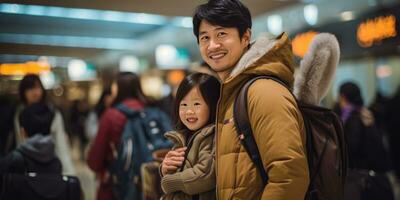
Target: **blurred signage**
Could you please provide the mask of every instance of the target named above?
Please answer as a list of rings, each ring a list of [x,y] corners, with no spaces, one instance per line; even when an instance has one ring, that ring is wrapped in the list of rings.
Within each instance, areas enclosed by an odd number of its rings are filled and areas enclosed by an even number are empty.
[[[396,17],[393,15],[389,15],[387,16],[381,16],[371,19],[369,19],[359,25],[357,31],[357,40],[361,47],[370,47],[375,43],[379,43],[384,39],[385,39],[397,36],[396,25]]]
[[[179,85],[182,80],[183,80],[185,76],[185,72],[181,70],[173,70],[169,72],[168,71],[167,78],[168,83],[175,86]]]
[[[308,32],[327,32],[333,34],[337,37],[340,46],[341,58],[350,58],[370,56],[397,55],[400,51],[399,47],[400,43],[400,36],[398,32],[400,29],[400,3],[391,7],[375,9],[367,12],[352,20],[346,21],[338,21],[321,25],[317,27],[306,27],[294,33],[292,33],[291,38],[293,38],[293,51],[296,56],[301,57],[307,52],[307,41],[313,36]],[[305,35],[302,33],[308,33]]]
[[[304,56],[308,50],[310,44],[312,40],[318,33],[319,32],[312,31],[308,31],[308,32],[297,34],[294,38],[292,42],[292,48],[293,52],[296,56],[303,57],[305,57]]]
[[[32,61],[28,61],[30,62],[22,63],[9,63],[1,64],[0,67],[0,74],[3,75],[22,75],[20,76],[27,74],[39,74],[47,72],[50,72],[51,68],[50,65],[46,64],[47,63]]]

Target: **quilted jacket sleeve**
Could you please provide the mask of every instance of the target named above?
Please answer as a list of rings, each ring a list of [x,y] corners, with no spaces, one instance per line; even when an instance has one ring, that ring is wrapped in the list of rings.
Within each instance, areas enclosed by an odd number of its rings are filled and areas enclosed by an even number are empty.
[[[162,179],[161,184],[163,191],[167,194],[178,191],[181,191],[187,194],[191,195],[198,194],[211,190],[215,187],[215,180],[214,153],[213,142],[214,134],[209,135],[199,144],[198,149],[199,154],[198,161],[190,168],[185,169],[181,172],[177,172],[172,174],[165,175]],[[195,146],[191,147],[194,148]]]
[[[254,136],[261,155],[264,167],[269,177],[269,182],[265,187],[261,199],[276,200],[289,200],[304,199],[305,194],[309,183],[308,166],[306,157],[305,142],[305,134],[302,116],[296,105],[295,99],[285,87],[272,80],[261,79],[257,81],[249,88],[248,101],[250,120],[256,123],[251,123]]]

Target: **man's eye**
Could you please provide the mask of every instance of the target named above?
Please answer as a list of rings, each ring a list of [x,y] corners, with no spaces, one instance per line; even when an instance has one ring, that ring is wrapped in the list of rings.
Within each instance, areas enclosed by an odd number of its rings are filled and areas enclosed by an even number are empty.
[[[219,37],[222,37],[223,36],[227,34],[224,32],[220,32],[216,35]]]
[[[208,36],[204,36],[199,39],[202,41],[206,41],[210,38]]]

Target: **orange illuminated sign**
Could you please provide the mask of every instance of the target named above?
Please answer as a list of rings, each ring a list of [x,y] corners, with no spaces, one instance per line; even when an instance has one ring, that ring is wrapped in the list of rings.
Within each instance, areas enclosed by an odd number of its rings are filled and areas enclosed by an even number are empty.
[[[397,35],[396,26],[396,19],[394,15],[390,15],[388,16],[383,16],[377,17],[373,19],[369,19],[358,26],[357,33],[357,39],[360,46],[365,47],[369,47],[373,45],[374,43],[378,43],[385,39],[389,38],[394,37]]]
[[[319,32],[312,31],[308,31],[310,32],[303,33],[296,35],[292,42],[292,48],[293,52],[296,56],[303,57],[306,53],[312,40],[318,33]]]
[[[174,70],[170,72],[167,75],[167,79],[170,84],[175,85],[179,85],[182,80],[184,79],[185,75],[185,73],[183,71],[179,70]]]
[[[0,67],[0,75],[16,75],[35,74],[39,74],[43,72],[47,72],[50,71],[50,66],[47,64],[46,64],[39,62],[29,61],[31,62],[13,64],[9,63],[1,64]]]

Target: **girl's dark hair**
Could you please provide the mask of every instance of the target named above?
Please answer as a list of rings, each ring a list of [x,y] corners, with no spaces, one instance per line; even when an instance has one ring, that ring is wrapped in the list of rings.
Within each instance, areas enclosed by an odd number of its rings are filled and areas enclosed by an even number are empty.
[[[339,91],[340,95],[342,95],[352,104],[358,106],[363,106],[364,103],[362,98],[360,89],[355,83],[351,82],[346,82],[340,86],[340,90]]]
[[[32,74],[28,74],[26,75],[25,75],[19,84],[19,97],[23,104],[27,104],[27,99],[25,95],[25,93],[26,91],[35,87],[39,85],[43,92],[43,94],[40,100],[40,102],[45,102],[46,100],[46,91],[38,75]]]
[[[102,113],[104,112],[105,108],[105,100],[106,96],[112,95],[111,94],[111,89],[112,88],[108,87],[104,89],[99,99],[97,104],[95,105],[94,110],[98,118],[100,118]]]
[[[210,75],[201,73],[195,73],[185,77],[179,85],[174,103],[173,116],[172,120],[176,130],[185,132],[186,133],[191,131],[181,122],[179,115],[179,106],[182,99],[194,88],[198,86],[201,94],[205,101],[208,107],[210,112],[209,117],[207,124],[214,123],[215,119],[217,103],[220,96],[220,82],[214,77]]]
[[[131,72],[122,72],[117,75],[117,79],[116,81],[118,89],[117,95],[113,103],[113,105],[114,105],[118,104],[127,99],[130,98],[138,99],[140,101],[146,104],[148,103],[148,99],[147,98],[144,94],[142,90],[140,81],[139,76]]]
[[[247,29],[251,29],[252,25],[252,21],[250,12],[248,8],[238,0],[210,0],[206,3],[198,6],[193,17],[193,32],[199,42],[199,27],[202,20],[206,20],[211,24],[220,26],[225,27],[233,27],[238,29],[239,35],[241,39]]]

